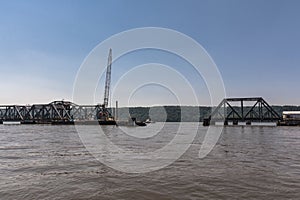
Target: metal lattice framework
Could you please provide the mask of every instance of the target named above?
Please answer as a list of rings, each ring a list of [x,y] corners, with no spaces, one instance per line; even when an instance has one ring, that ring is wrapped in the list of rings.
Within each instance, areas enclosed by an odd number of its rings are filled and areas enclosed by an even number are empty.
[[[112,49],[110,49],[109,52],[107,67],[106,76],[105,86],[104,99],[104,104],[103,104],[106,108],[108,107],[109,95],[110,86],[111,80],[111,74],[112,58]]]
[[[229,120],[235,123],[240,122],[278,122],[280,119],[280,117],[276,111],[261,97],[253,97],[251,98],[227,98],[223,99],[219,105],[214,109],[209,118],[205,120],[204,125],[209,125],[211,121],[224,121],[224,124],[227,124]],[[253,104],[249,106],[245,106],[245,103]],[[234,106],[233,103],[238,104],[238,106]]]
[[[18,105],[0,105],[0,121],[20,121],[23,123],[41,123],[64,122],[72,122],[75,120],[106,120],[103,118],[111,117],[110,111],[101,105],[77,105],[71,102],[65,101],[55,101],[48,104],[35,104],[31,106],[27,105],[26,106]]]

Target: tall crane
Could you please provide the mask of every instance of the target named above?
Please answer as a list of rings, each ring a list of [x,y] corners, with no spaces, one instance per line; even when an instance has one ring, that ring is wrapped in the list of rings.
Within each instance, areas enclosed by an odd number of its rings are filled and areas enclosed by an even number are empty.
[[[97,114],[97,118],[100,125],[116,125],[116,122],[114,118],[109,111],[108,108],[109,95],[111,79],[111,75],[112,57],[112,49],[109,50],[109,51],[107,67],[106,72],[105,88],[104,95],[104,102],[101,106],[98,113]]]
[[[105,88],[104,97],[104,101],[103,105],[105,109],[106,108],[108,107],[109,95],[110,86],[111,80],[111,73],[112,57],[112,49],[110,49],[109,52],[107,67],[106,76]]]

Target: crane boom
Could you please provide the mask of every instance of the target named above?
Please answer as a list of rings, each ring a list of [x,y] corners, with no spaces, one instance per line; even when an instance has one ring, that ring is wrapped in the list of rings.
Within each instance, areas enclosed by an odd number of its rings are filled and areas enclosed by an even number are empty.
[[[112,57],[112,49],[109,50],[109,51],[107,67],[106,76],[105,86],[104,99],[104,104],[103,104],[106,109],[108,107],[109,95],[110,86],[111,80],[111,73]]]

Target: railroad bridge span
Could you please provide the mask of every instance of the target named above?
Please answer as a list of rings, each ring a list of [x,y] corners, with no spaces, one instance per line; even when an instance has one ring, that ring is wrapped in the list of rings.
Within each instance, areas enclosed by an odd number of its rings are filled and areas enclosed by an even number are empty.
[[[252,122],[274,122],[278,123],[281,118],[277,112],[261,97],[252,97],[248,98],[227,98],[223,99],[217,107],[215,107],[209,117],[204,119],[203,124],[205,126],[216,124],[216,122],[224,122],[224,125],[229,125],[227,124],[231,123],[236,126],[239,122],[246,122],[247,125],[251,125]]]

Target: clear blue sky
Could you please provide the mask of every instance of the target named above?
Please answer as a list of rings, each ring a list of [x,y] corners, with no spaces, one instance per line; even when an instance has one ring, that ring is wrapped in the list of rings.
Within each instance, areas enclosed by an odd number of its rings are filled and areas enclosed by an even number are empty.
[[[217,64],[225,84],[227,96],[231,97],[254,96],[262,96],[272,104],[293,104],[300,105],[300,94],[299,90],[300,80],[300,1],[294,0],[210,0],[206,1],[196,0],[179,1],[171,0],[153,0],[149,1],[137,0],[118,1],[114,0],[85,1],[67,0],[18,0],[0,0],[0,89],[1,95],[0,104],[29,103],[45,103],[58,99],[71,99],[73,83],[78,69],[86,56],[97,44],[114,34],[133,28],[150,26],[170,28],[181,32],[193,38],[205,48]],[[158,62],[164,54],[150,57],[144,52],[142,56],[137,53],[135,57],[130,55],[117,63],[113,71],[113,85],[124,69],[128,70],[132,66],[149,62]],[[200,79],[199,84],[194,79],[193,83],[198,96],[207,94],[204,83]],[[167,100],[156,98],[155,104],[168,104]],[[146,102],[139,101],[138,105],[147,105],[151,104],[148,97]],[[170,65],[178,63],[173,58],[168,60]],[[99,93],[103,93],[103,85],[99,85]],[[199,103],[207,104],[206,99]],[[156,51],[149,54],[156,55]],[[138,62],[133,58],[139,58]],[[127,63],[127,67],[123,67]]]

